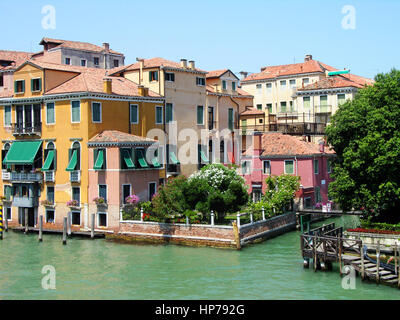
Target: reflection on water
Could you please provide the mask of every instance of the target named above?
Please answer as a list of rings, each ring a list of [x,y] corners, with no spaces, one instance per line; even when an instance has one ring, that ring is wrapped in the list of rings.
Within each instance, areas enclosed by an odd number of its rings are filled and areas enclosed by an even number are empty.
[[[400,299],[399,290],[370,283],[362,283],[357,278],[357,290],[344,290],[341,286],[341,279],[336,268],[331,272],[314,272],[310,269],[303,269],[300,249],[299,232],[291,232],[263,243],[248,247],[240,251],[221,249],[184,247],[171,245],[135,245],[119,244],[102,240],[86,240],[73,239],[69,240],[67,246],[63,246],[60,236],[44,235],[44,243],[38,243],[36,235],[25,235],[18,233],[8,232],[0,243],[0,299]],[[41,286],[42,277],[41,270],[44,265],[53,265],[56,270],[56,290],[44,290]],[[338,226],[344,224],[346,228],[353,227],[350,217],[333,219]]]

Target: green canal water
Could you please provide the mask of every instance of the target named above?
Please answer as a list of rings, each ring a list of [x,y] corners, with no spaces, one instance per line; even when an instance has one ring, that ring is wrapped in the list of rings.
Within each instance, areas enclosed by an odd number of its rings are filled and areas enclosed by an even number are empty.
[[[62,245],[61,236],[44,235],[44,243],[37,242],[37,234],[27,235],[9,231],[0,243],[0,299],[171,299],[175,300],[184,299],[328,299],[400,299],[400,290],[372,283],[362,282],[358,276],[355,290],[346,290],[341,287],[342,280],[335,265],[333,271],[326,272],[303,269],[300,249],[299,232],[291,232],[260,244],[247,247],[241,251],[207,248],[194,248],[171,245],[138,245],[118,244],[104,240],[70,239],[66,247]],[[56,290],[46,290],[42,289],[42,267],[50,264],[56,269]],[[333,219],[338,224],[350,227],[355,223],[351,217]]]

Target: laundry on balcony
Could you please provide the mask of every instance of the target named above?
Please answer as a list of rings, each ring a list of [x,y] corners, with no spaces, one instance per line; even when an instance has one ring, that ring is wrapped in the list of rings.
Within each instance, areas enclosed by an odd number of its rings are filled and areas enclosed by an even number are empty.
[[[32,165],[34,162],[43,141],[16,141],[12,143],[12,144],[2,164],[11,165],[13,164],[18,165]]]

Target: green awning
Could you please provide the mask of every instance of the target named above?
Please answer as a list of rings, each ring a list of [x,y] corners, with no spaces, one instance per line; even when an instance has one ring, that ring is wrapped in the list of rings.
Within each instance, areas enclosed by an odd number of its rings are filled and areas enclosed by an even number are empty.
[[[104,162],[104,150],[99,150],[98,153],[97,158],[94,165],[94,170],[101,170],[103,166]]]
[[[204,163],[209,163],[209,160],[208,159],[202,150],[200,150],[200,152],[201,158]]]
[[[67,171],[75,171],[75,170],[77,163],[78,158],[77,155],[77,150],[73,150],[73,153],[71,157],[70,161],[66,170]]]
[[[130,154],[128,150],[122,150],[122,154],[124,161],[126,165],[129,169],[135,168],[135,166],[130,155]]]
[[[153,166],[156,167],[161,167],[161,165],[158,161],[157,157],[154,157],[152,160]]]
[[[47,155],[45,162],[42,168],[42,171],[49,171],[54,159],[54,150],[50,150]]]
[[[137,150],[138,160],[139,163],[142,168],[148,168],[149,166],[146,161],[143,153],[142,150]]]
[[[171,163],[175,165],[179,164],[179,162],[174,152],[172,151],[170,151],[169,153],[170,161],[173,162]]]
[[[336,71],[328,72],[328,76],[340,75],[341,74],[349,74],[350,72],[350,70],[339,70],[341,71]]]
[[[42,143],[42,141],[16,141],[12,143],[12,144],[2,164],[12,165],[11,164],[21,165],[26,164],[33,164],[35,158],[37,154]]]

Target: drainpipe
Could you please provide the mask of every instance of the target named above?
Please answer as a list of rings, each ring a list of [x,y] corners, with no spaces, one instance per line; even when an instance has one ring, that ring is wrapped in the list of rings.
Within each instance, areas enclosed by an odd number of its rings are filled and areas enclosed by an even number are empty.
[[[128,133],[131,134],[131,130],[130,115],[131,117],[130,110],[130,102],[128,102]]]
[[[236,122],[238,130],[239,128],[239,113],[240,107],[238,103],[232,99],[231,95],[230,97],[230,99],[237,107],[237,114],[236,116],[237,120]],[[232,153],[235,160],[236,163],[235,150],[234,135],[234,131],[232,131]],[[240,153],[240,150],[239,151]]]
[[[299,176],[298,171],[298,163],[297,156],[293,157],[295,158],[296,166],[296,176]]]

